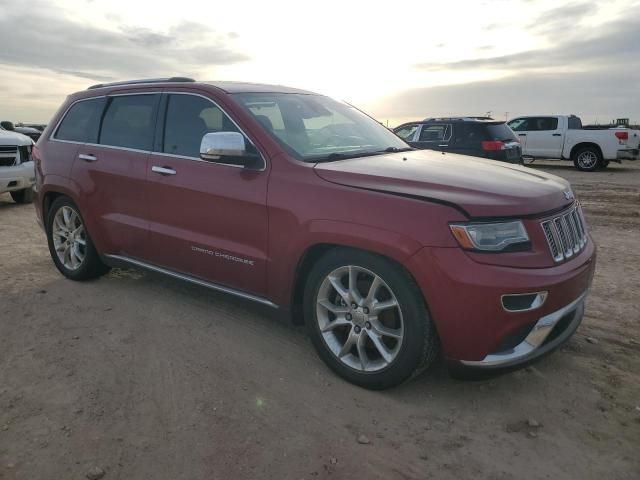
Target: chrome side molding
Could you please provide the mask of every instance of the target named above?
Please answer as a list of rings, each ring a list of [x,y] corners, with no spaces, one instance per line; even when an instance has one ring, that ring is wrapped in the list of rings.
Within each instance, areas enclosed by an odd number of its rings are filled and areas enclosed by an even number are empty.
[[[120,255],[106,254],[103,256],[107,261],[107,263],[122,264],[130,265],[136,267],[159,273],[178,279],[214,290],[258,303],[273,308],[280,308],[276,304],[262,297],[254,295],[210,282],[194,277],[185,274],[179,273],[160,267],[138,260]]]

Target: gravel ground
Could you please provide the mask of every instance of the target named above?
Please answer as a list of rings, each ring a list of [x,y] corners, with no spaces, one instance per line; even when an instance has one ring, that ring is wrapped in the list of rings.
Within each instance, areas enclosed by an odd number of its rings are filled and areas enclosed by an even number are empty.
[[[571,179],[599,247],[598,268],[582,326],[566,346],[529,369],[483,382],[463,382],[450,379],[440,365],[411,383],[390,391],[368,392],[341,381],[323,366],[301,330],[272,317],[269,311],[196,287],[146,273],[118,269],[96,281],[78,284],[64,279],[54,268],[31,206],[15,206],[7,194],[0,197],[0,479],[261,479],[265,478],[452,479],[640,479],[640,251],[640,165],[611,165],[607,171],[590,174],[575,171],[568,163],[534,163],[534,167]]]

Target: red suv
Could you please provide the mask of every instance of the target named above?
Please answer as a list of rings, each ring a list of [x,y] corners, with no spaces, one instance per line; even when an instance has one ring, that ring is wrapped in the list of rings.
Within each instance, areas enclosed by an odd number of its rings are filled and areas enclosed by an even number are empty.
[[[425,369],[441,350],[451,365],[483,371],[502,371],[523,365],[554,349],[572,335],[582,319],[585,297],[595,269],[595,248],[578,205],[566,180],[523,167],[428,150],[414,150],[396,135],[351,106],[314,93],[278,86],[172,78],[99,85],[69,96],[34,148],[37,180],[37,216],[46,232],[53,261],[63,275],[75,281],[102,276],[112,266],[134,266],[162,273],[289,312],[294,322],[305,324],[318,354],[338,375],[367,388],[387,388],[406,380]]]

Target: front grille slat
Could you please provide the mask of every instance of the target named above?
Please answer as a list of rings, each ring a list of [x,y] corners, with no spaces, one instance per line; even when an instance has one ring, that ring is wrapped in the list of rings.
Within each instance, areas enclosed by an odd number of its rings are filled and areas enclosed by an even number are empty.
[[[555,262],[558,263],[577,255],[586,245],[588,240],[584,219],[579,204],[575,204],[570,210],[540,223],[551,254]]]

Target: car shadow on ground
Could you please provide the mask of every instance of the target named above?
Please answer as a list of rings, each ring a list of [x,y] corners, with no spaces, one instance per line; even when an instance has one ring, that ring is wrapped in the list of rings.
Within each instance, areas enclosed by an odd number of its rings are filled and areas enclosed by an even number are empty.
[[[247,324],[238,324],[238,329],[250,328],[249,323],[257,323],[257,330],[268,330],[276,343],[304,345],[302,349],[291,354],[303,356],[296,361],[313,365],[313,370],[317,370],[326,382],[330,382],[345,393],[367,391],[342,379],[329,370],[316,353],[302,324],[296,324],[288,313],[203,287],[152,272],[124,269],[113,269],[108,276],[116,280],[130,278],[141,287],[145,286],[163,290],[162,296],[166,298],[174,296],[177,303],[193,306],[195,311],[202,307],[209,311],[216,311],[234,312],[233,316],[238,318],[238,322],[247,322]],[[369,392],[375,396],[380,395],[401,400],[418,408],[423,406],[425,398],[437,395],[438,403],[442,402],[453,407],[460,407],[476,400],[475,396],[484,392],[486,388],[513,392],[516,384],[522,386],[523,373],[463,378],[451,375],[441,354],[430,367],[415,378],[397,387],[382,391]],[[537,373],[538,380],[545,376],[539,372],[547,368],[541,365],[539,370],[534,369]],[[523,375],[530,378],[529,372]]]

